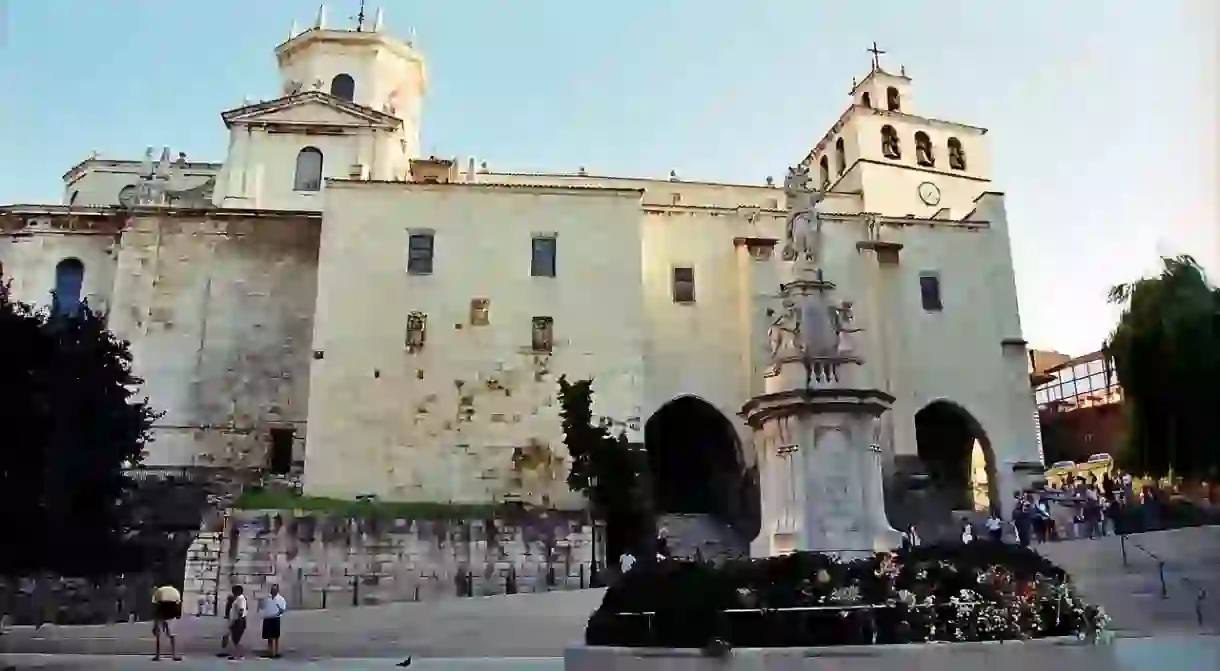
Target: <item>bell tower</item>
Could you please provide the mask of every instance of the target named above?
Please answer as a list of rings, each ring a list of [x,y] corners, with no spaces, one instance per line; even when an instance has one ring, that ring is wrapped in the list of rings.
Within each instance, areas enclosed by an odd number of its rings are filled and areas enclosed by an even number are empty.
[[[408,154],[414,155],[418,153],[420,120],[426,85],[424,60],[410,41],[401,41],[383,31],[384,15],[378,8],[372,21],[367,21],[363,1],[353,26],[346,28],[328,26],[326,5],[320,6],[312,27],[300,32],[294,23],[287,40],[275,49],[282,82],[282,96],[310,90],[320,90],[349,101],[402,119]]]

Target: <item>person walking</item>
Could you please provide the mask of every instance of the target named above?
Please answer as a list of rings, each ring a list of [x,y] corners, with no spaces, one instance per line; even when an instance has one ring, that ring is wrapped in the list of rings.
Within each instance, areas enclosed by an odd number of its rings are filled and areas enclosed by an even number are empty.
[[[171,624],[171,620],[179,619],[181,615],[181,604],[182,598],[180,592],[167,579],[158,587],[154,589],[152,598],[153,610],[153,631],[155,642],[155,648],[154,661],[159,661],[161,657],[161,648],[162,634],[169,639],[171,656],[174,661],[181,661],[181,657],[176,653],[176,639]]]
[[[1003,523],[996,511],[992,510],[987,519],[985,524],[988,532],[991,538],[994,542],[1002,542],[1003,538]]]
[[[961,540],[963,544],[968,544],[973,542],[974,538],[973,528],[971,523],[968,518],[962,516],[961,521],[962,528],[961,533]]]
[[[221,641],[221,651],[217,653],[217,657],[229,657],[231,654],[230,642],[231,644],[231,613],[237,596],[236,587],[234,585],[234,591],[227,597],[224,612],[224,631]]]
[[[273,659],[280,658],[281,620],[287,608],[286,600],[279,592],[278,584],[270,586],[270,596],[262,601],[262,637],[267,643],[266,656]]]
[[[226,615],[228,622],[228,638],[231,644],[230,652],[228,659],[237,660],[244,658],[244,652],[241,643],[244,634],[247,628],[248,620],[248,606],[243,587],[239,585],[234,585],[227,610]]]

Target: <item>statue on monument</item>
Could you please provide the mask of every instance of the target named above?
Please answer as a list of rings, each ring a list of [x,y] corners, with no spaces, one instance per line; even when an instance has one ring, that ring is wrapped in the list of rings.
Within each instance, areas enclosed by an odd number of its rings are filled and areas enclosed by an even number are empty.
[[[809,174],[807,166],[802,165],[797,167],[790,167],[785,180],[785,192],[789,214],[787,219],[785,233],[785,242],[782,252],[782,258],[787,261],[802,260],[815,266],[818,265],[821,240],[821,222],[815,210],[816,205],[822,200],[823,193],[808,188]]]
[[[801,312],[798,306],[789,298],[785,298],[779,311],[768,310],[769,315],[774,317],[767,331],[771,363],[765,375],[777,375],[785,357],[799,357],[801,350],[799,338],[801,328]]]
[[[845,359],[857,358],[857,352],[855,344],[855,334],[864,330],[854,326],[853,302],[844,300],[838,305],[830,308],[833,315],[837,341],[836,354]]]

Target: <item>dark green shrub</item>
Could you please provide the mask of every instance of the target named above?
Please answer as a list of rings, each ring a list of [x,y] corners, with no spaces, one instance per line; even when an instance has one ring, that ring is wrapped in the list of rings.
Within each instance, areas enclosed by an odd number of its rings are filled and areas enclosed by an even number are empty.
[[[1030,549],[981,541],[966,545],[930,546],[843,563],[828,555],[807,552],[765,559],[733,561],[719,566],[679,560],[641,563],[609,589],[603,602],[587,624],[586,641],[591,645],[704,648],[717,639],[736,647],[820,646],[929,641],[1010,640],[1076,634],[1085,631],[1085,606],[1074,597],[1066,573]]]

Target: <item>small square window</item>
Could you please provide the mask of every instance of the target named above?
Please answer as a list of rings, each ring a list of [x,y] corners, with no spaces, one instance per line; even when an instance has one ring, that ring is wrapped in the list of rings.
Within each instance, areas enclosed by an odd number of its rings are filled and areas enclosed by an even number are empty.
[[[671,205],[677,205],[681,204],[682,198],[682,194],[674,191],[671,195]]]
[[[695,288],[694,269],[691,267],[674,267],[672,277],[672,295],[674,303],[681,303],[686,304],[695,302]]]
[[[941,311],[943,307],[940,284],[938,275],[934,273],[925,273],[920,275],[919,280],[919,284],[922,308],[926,311]]]
[[[546,316],[533,317],[532,324],[532,332],[531,347],[534,352],[545,353],[550,353],[553,349],[553,318]]]
[[[531,263],[531,276],[538,277],[556,277],[556,269],[557,239],[552,236],[536,236],[532,238]]]
[[[433,273],[434,236],[430,233],[412,233],[409,237],[408,261],[407,268],[409,274],[416,275],[427,275]]]
[[[471,300],[470,305],[470,314],[469,321],[472,326],[484,326],[489,324],[489,311],[490,303],[489,299],[483,298],[476,298]]]

